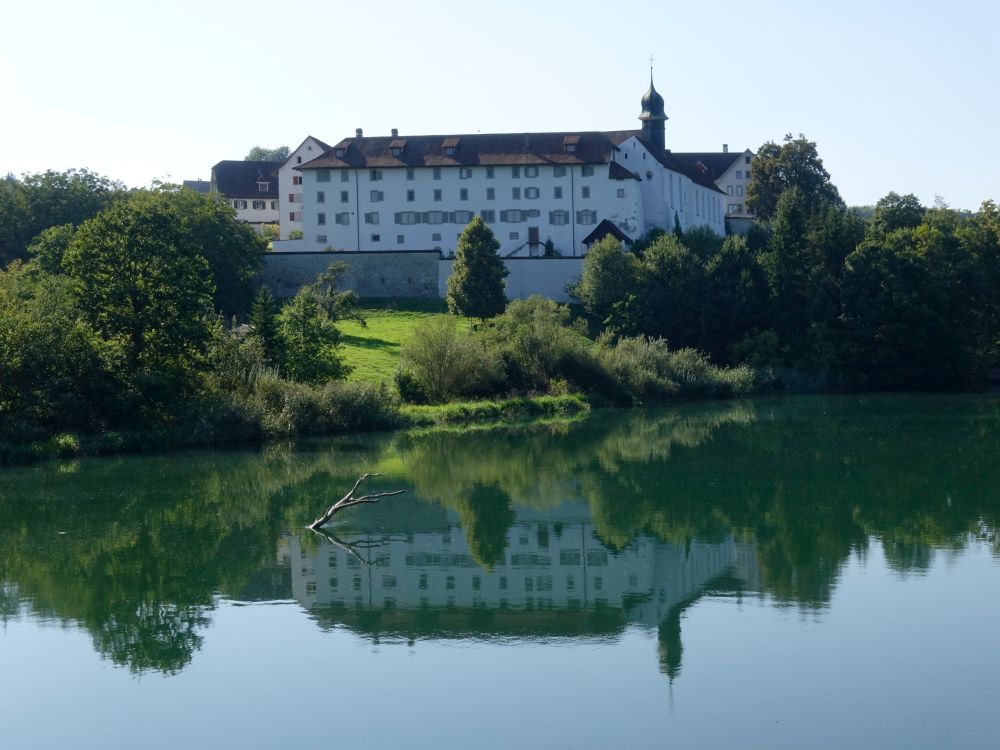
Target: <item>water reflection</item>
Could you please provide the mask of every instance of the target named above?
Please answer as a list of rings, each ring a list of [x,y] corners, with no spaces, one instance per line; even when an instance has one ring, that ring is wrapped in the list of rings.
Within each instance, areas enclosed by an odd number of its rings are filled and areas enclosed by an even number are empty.
[[[754,544],[738,541],[730,534],[718,540],[670,544],[643,536],[620,550],[610,549],[601,541],[586,505],[571,502],[539,514],[526,511],[507,530],[489,568],[482,566],[473,552],[474,536],[462,528],[455,513],[444,513],[437,524],[402,528],[390,533],[378,525],[342,544],[324,542],[304,548],[300,534],[284,539],[279,557],[292,569],[292,594],[324,628],[341,625],[378,640],[401,639],[411,644],[422,638],[545,638],[614,635],[630,623],[659,632],[661,667],[672,677],[679,672],[681,651],[679,631],[680,613],[706,590],[743,592],[760,586]]]
[[[632,625],[657,630],[662,669],[673,676],[680,667],[680,613],[704,592],[756,592],[773,603],[820,610],[828,606],[846,562],[878,541],[891,568],[902,576],[923,575],[939,550],[960,551],[973,542],[1000,550],[995,532],[1000,524],[1000,400],[968,397],[892,397],[863,399],[794,399],[598,415],[582,423],[541,425],[503,430],[436,431],[311,444],[306,451],[277,446],[264,451],[105,459],[0,472],[0,623],[19,618],[77,626],[89,633],[97,653],[136,672],[176,673],[199,651],[220,595],[240,602],[296,598],[323,627],[344,626],[378,639],[609,637]],[[406,496],[352,511],[333,531],[344,540],[362,543],[361,557],[299,529],[364,471],[387,471],[373,488],[408,488]]]

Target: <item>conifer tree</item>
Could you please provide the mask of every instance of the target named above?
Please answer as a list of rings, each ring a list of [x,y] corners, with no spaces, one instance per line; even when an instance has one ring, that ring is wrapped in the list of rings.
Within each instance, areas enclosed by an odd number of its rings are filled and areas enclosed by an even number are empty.
[[[509,272],[497,252],[500,246],[491,229],[478,215],[467,225],[460,238],[456,252],[452,275],[448,280],[447,303],[450,311],[455,314],[484,319],[503,313],[506,305],[504,281]]]
[[[250,322],[253,328],[253,335],[257,337],[266,357],[272,364],[280,365],[283,358],[281,354],[281,341],[277,323],[277,317],[279,310],[279,305],[266,286],[261,286],[253,302],[250,314]]]

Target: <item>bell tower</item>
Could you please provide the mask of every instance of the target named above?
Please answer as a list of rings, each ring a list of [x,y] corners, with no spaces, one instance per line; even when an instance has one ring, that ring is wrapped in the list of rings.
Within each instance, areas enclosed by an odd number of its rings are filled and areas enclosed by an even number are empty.
[[[642,123],[642,137],[659,154],[663,154],[665,150],[665,123],[668,118],[665,113],[664,99],[655,89],[653,84],[652,65],[650,65],[650,85],[648,90],[643,96],[641,100],[642,111],[639,118]]]

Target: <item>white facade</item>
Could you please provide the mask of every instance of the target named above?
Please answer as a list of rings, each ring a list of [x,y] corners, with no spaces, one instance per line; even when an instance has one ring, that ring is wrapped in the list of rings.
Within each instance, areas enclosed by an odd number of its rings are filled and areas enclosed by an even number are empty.
[[[278,220],[278,200],[270,198],[256,198],[251,195],[245,198],[227,198],[228,201],[237,212],[237,219],[252,225],[256,231],[262,232],[264,224],[276,224]]]
[[[727,216],[742,218],[750,218],[754,215],[746,208],[746,192],[750,182],[753,156],[753,152],[747,149],[734,162],[730,167],[716,182],[718,186],[726,195],[725,199]]]
[[[278,172],[279,190],[279,206],[280,239],[286,241],[293,230],[304,231],[302,197],[302,174],[294,168],[319,156],[328,149],[328,145],[309,135],[290,155]]]
[[[308,249],[360,250],[436,250],[452,255],[463,228],[476,215],[482,216],[500,243],[500,255],[528,255],[540,252],[542,243],[551,238],[557,252],[568,257],[585,254],[584,238],[604,219],[609,219],[633,239],[656,227],[672,229],[675,212],[683,229],[704,225],[724,235],[725,204],[721,194],[661,165],[636,137],[622,144],[616,158],[625,168],[640,174],[640,179],[609,177],[609,164],[579,165],[438,167],[302,170],[304,232]]]

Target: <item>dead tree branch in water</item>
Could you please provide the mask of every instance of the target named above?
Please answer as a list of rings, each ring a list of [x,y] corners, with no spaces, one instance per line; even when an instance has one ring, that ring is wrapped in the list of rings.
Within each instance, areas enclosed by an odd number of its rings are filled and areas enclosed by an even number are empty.
[[[380,498],[402,494],[406,490],[399,490],[372,494],[359,497],[354,496],[360,485],[366,480],[372,477],[382,476],[382,473],[371,474],[367,473],[358,479],[354,486],[347,494],[334,504],[322,515],[315,520],[308,528],[315,531],[327,524],[336,513],[346,508],[357,504],[378,502]]]

